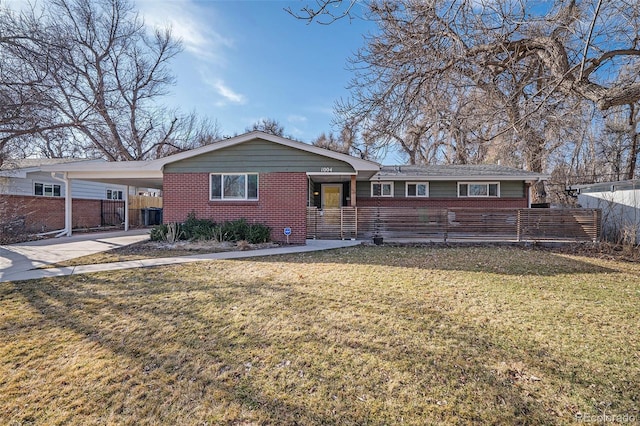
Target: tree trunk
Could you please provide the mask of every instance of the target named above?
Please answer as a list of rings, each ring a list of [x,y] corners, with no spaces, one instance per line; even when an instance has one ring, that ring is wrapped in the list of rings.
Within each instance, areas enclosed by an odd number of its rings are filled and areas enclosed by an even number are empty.
[[[629,107],[630,107],[629,111],[628,122],[630,129],[631,146],[630,149],[627,170],[627,179],[630,180],[634,179],[635,175],[636,166],[638,158],[639,150],[639,136],[637,128],[636,115],[636,104],[630,104]]]

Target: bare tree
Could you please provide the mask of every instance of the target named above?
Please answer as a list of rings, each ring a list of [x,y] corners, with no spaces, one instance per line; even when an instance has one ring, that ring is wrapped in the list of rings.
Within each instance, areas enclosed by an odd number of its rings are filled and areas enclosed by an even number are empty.
[[[351,98],[338,104],[338,116],[359,117],[376,136],[396,145],[407,154],[409,162],[474,162],[496,157],[495,153],[506,152],[526,169],[541,172],[546,168],[549,155],[562,146],[561,130],[577,101],[591,102],[602,110],[636,103],[640,98],[640,82],[627,76],[623,70],[637,70],[640,63],[640,4],[621,0],[604,3],[599,1],[513,2],[500,0],[488,2],[456,1],[381,0],[368,3],[368,18],[378,23],[380,31],[368,37],[366,46],[355,55],[353,65],[355,75],[351,88]],[[317,20],[330,10],[330,17],[351,16],[355,9],[352,2],[321,1],[314,6],[307,6],[295,15],[310,21]],[[544,188],[538,187],[538,198],[544,198]]]
[[[352,10],[358,2],[358,0],[315,0],[315,4],[304,6],[297,11],[290,7],[285,8],[286,11],[296,18],[306,20],[310,22],[314,20],[322,24],[330,24],[335,21],[347,17],[351,19],[352,17]]]
[[[534,84],[541,89],[553,89],[567,95],[574,95],[593,102],[602,110],[616,106],[632,104],[640,100],[640,82],[628,80],[621,71],[626,68],[637,70],[640,62],[640,4],[634,1],[614,0],[602,5],[600,0],[583,1],[565,0],[554,2],[512,2],[501,0],[486,2],[472,1],[405,0],[395,1],[380,0],[369,2],[372,17],[383,25],[392,21],[398,32],[393,38],[400,39],[396,45],[416,60],[436,59],[425,69],[432,75],[455,73],[475,81],[479,74],[500,77],[503,72],[532,61],[538,65],[540,72],[530,75],[527,83]],[[333,20],[351,15],[356,1],[316,0],[315,6],[305,6],[298,12],[288,9],[294,16],[311,22],[327,15]],[[422,74],[413,78],[420,79],[426,75]],[[411,62],[397,64],[410,66]]]
[[[599,151],[602,157],[606,160],[609,170],[604,171],[611,175],[614,180],[629,179],[633,179],[635,176],[636,165],[638,158],[638,124],[640,117],[637,106],[634,104],[626,106],[613,108],[604,120],[604,127],[599,145]]]
[[[0,105],[0,151],[10,140],[28,135],[39,141],[49,154],[56,155],[77,149],[98,154],[111,161],[153,158],[190,147],[198,140],[189,137],[194,117],[164,107],[158,102],[174,81],[168,64],[181,50],[180,44],[173,39],[169,30],[156,30],[149,36],[129,0],[52,0],[46,7],[30,9],[19,13],[5,9],[0,11],[0,26],[5,30],[0,37],[0,53],[7,59],[1,69],[0,91],[7,94],[8,103]],[[75,144],[75,148],[67,149],[52,144],[63,132],[66,143]]]
[[[256,122],[251,126],[245,129],[247,132],[256,131],[256,130],[282,137],[284,136],[284,128],[276,119],[266,118],[262,118]]]

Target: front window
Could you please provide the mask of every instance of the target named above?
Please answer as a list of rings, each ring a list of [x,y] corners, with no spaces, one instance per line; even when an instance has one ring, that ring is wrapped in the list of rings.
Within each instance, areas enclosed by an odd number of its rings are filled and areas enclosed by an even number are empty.
[[[499,197],[499,183],[490,182],[486,183],[481,183],[470,182],[466,183],[458,183],[458,197]]]
[[[406,197],[429,197],[428,186],[428,182],[406,182]]]
[[[61,186],[57,184],[34,183],[34,195],[38,196],[59,197],[61,196]]]
[[[258,200],[258,174],[210,174],[210,200]]]
[[[376,182],[371,184],[371,197],[393,197],[393,182]]]

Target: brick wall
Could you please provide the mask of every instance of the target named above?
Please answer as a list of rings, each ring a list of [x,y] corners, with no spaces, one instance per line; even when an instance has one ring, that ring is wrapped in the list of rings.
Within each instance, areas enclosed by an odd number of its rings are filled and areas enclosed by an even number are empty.
[[[529,206],[526,198],[423,198],[409,198],[387,197],[374,198],[370,197],[357,197],[357,207],[418,207],[441,208],[525,208]]]
[[[10,222],[20,223],[24,225],[19,231],[23,233],[38,233],[61,229],[65,226],[64,219],[65,213],[64,198],[11,195],[0,195],[0,225],[4,225]],[[86,228],[101,226],[101,200],[75,199],[72,202],[72,228]]]
[[[264,224],[272,228],[272,241],[286,241],[283,230],[287,226],[293,230],[288,242],[301,245],[305,242],[306,234],[307,178],[305,173],[284,173],[264,173],[259,175],[258,201],[209,201],[209,173],[165,173],[163,180],[163,221],[167,223],[184,221],[192,210],[198,218],[207,218],[216,222],[244,218],[251,222]]]

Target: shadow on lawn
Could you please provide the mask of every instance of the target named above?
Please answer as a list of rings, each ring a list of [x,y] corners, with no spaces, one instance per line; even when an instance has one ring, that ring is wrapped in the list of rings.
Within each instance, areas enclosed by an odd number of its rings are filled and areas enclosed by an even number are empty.
[[[237,278],[231,281],[214,271],[195,279],[169,273],[170,267],[145,270],[144,283],[126,281],[127,272],[114,273],[108,279],[96,276],[16,283],[14,289],[42,314],[41,327],[68,328],[122,357],[128,357],[132,378],[114,384],[114,389],[96,389],[96,394],[111,395],[103,404],[106,411],[117,409],[124,394],[139,392],[139,383],[158,392],[150,403],[158,405],[150,411],[166,421],[206,421],[227,415],[227,424],[355,424],[456,422],[460,423],[549,424],[572,420],[566,407],[559,409],[540,395],[540,382],[530,382],[529,375],[540,375],[553,394],[552,383],[588,388],[588,373],[582,371],[579,360],[551,353],[531,338],[524,345],[511,341],[510,335],[476,325],[417,302],[413,296],[388,298],[382,293],[370,299],[354,299],[355,294],[327,293],[315,283]],[[136,407],[129,407],[132,421],[144,421]],[[527,372],[511,366],[525,364]],[[595,397],[599,389],[584,391]],[[115,370],[114,375],[121,378],[125,372]],[[577,376],[568,377],[568,371],[578,371]]]
[[[262,262],[279,262],[283,260],[292,263],[329,263],[375,265],[451,271],[480,272],[505,275],[528,275],[551,276],[570,274],[587,274],[614,273],[619,271],[581,260],[574,259],[545,250],[540,250],[515,246],[478,246],[464,247],[432,245],[423,247],[399,246],[357,246],[327,251],[277,256],[269,256],[258,258]]]

